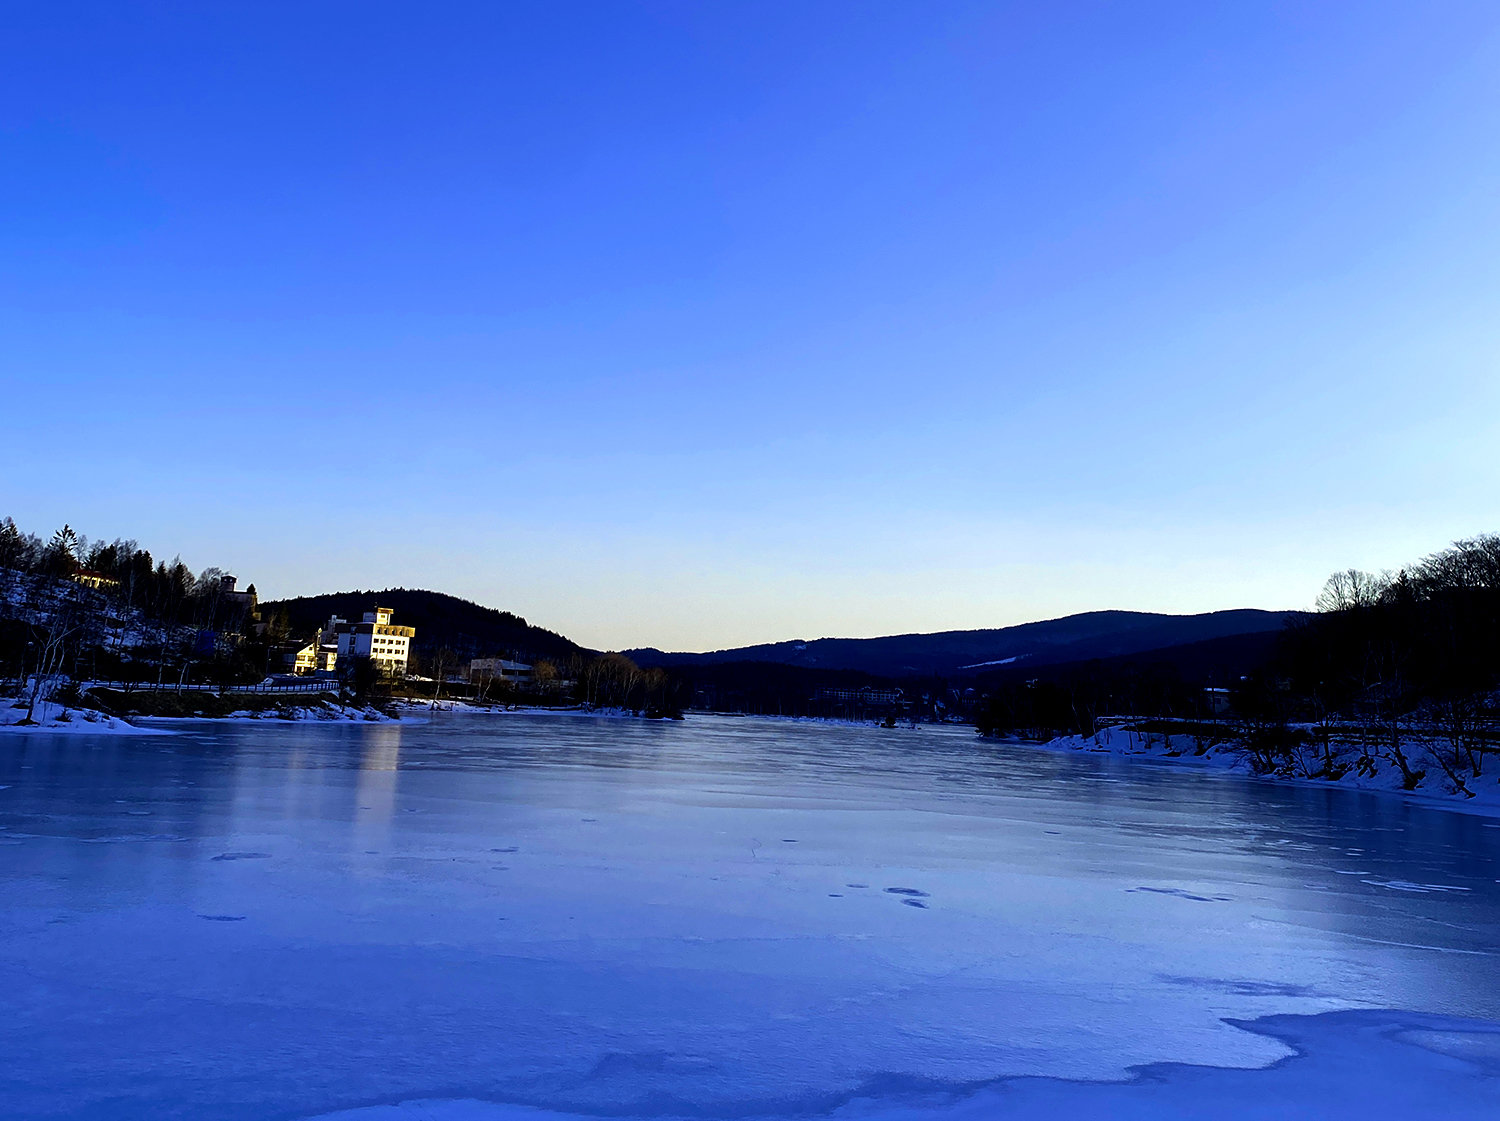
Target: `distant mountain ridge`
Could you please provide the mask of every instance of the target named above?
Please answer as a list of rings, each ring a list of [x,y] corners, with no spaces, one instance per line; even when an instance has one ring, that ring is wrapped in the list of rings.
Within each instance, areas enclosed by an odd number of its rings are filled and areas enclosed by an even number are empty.
[[[261,603],[262,616],[285,609],[293,634],[302,637],[334,615],[355,622],[377,605],[394,609],[394,624],[416,627],[415,649],[426,654],[447,646],[463,657],[511,655],[524,659],[537,658],[566,659],[574,655],[594,653],[555,632],[531,625],[525,618],[443,593],[419,589],[390,589],[340,592]]]
[[[860,638],[793,640],[701,653],[667,652],[649,647],[623,651],[642,667],[686,668],[744,663],[766,663],[811,670],[854,671],[885,678],[931,675],[973,677],[1087,661],[1113,659],[1179,647],[1190,658],[1194,645],[1253,635],[1274,635],[1304,612],[1236,609],[1189,615],[1112,610],[1089,612],[1008,627]],[[355,621],[377,604],[394,609],[396,623],[417,628],[416,648],[426,654],[446,646],[464,657],[505,654],[527,659],[563,659],[596,653],[555,632],[531,624],[522,617],[439,592],[419,589],[391,588],[380,590],[350,591],[264,602],[262,612],[285,611],[294,635],[304,635],[334,615]]]
[[[787,641],[702,653],[674,653],[648,648],[624,651],[641,666],[686,667],[735,662],[767,662],[813,669],[855,670],[885,677],[977,675],[1002,666],[1043,666],[1116,657],[1242,635],[1280,632],[1289,622],[1304,616],[1302,612],[1237,609],[1187,615],[1176,615],[1115,610],[1090,612],[1002,628],[887,636],[872,638],[827,638]]]

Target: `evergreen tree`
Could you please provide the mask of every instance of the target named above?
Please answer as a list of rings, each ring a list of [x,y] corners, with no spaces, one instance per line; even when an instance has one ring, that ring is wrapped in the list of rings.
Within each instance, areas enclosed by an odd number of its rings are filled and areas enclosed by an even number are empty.
[[[76,532],[72,530],[70,525],[66,524],[54,534],[47,548],[47,563],[49,571],[56,575],[69,576],[78,569],[79,538]]]
[[[11,517],[6,517],[0,524],[0,567],[13,569],[23,567],[23,562],[26,558],[26,541]]]

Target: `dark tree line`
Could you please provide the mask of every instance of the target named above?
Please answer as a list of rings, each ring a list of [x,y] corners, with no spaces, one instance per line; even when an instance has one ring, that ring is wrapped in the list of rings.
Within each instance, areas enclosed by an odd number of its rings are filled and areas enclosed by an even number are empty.
[[[141,614],[145,619],[212,628],[242,621],[232,617],[222,595],[221,570],[212,567],[196,575],[178,556],[169,561],[156,559],[133,540],[91,541],[65,525],[47,540],[20,530],[9,516],[0,522],[0,570],[6,573],[12,586],[20,575],[69,580],[86,574],[105,599]]]
[[[643,669],[627,656],[619,653],[607,653],[597,657],[575,656],[569,669],[577,685],[577,700],[590,706],[626,709],[645,716],[675,718],[681,716],[684,708],[683,685],[679,679],[661,668]]]
[[[977,721],[982,734],[1044,738],[1065,734],[1094,735],[1103,719],[1133,718],[1139,728],[1175,727],[1199,740],[1221,734],[1233,740],[1259,771],[1338,779],[1353,767],[1374,775],[1382,760],[1394,767],[1408,788],[1416,787],[1435,766],[1453,789],[1464,791],[1485,772],[1487,755],[1500,749],[1500,535],[1463,540],[1394,574],[1349,570],[1332,575],[1317,600],[1317,611],[1289,625],[1259,661],[1228,675],[1182,664],[1098,663],[996,684]],[[1204,689],[1218,683],[1218,698]]]
[[[1134,659],[1114,663],[1096,662],[1058,668],[1027,679],[1012,678],[992,686],[988,699],[975,716],[980,734],[1041,739],[1070,734],[1091,735],[1099,728],[1101,718],[1127,716],[1202,720],[1211,718],[1200,681],[1185,678],[1175,666]]]
[[[209,568],[195,575],[179,557],[161,562],[131,540],[91,541],[66,525],[46,539],[24,532],[8,517],[0,522],[0,675],[24,684],[35,698],[48,678],[65,674],[73,678],[162,677],[169,668],[185,677],[189,667],[231,680],[251,676],[266,660],[253,644],[204,649],[204,636],[250,630],[250,599],[228,594],[222,570]]]
[[[1422,760],[1436,764],[1459,789],[1483,774],[1485,752],[1495,749],[1500,719],[1500,536],[1489,535],[1458,542],[1395,574],[1350,570],[1332,575],[1318,598],[1318,612],[1286,635],[1277,665],[1304,718],[1320,726],[1350,722],[1368,730],[1372,748],[1399,768],[1409,787],[1422,780]]]
[[[1500,686],[1500,536],[1485,536],[1458,543],[1394,575],[1346,571],[1331,576],[1318,600],[1318,613],[1289,633],[1282,662],[1301,688],[1333,709],[1391,706],[1401,710],[1425,703],[1480,696]]]
[[[687,691],[681,678],[661,668],[642,668],[626,655],[577,653],[559,663],[545,658],[535,661],[526,680],[505,680],[491,672],[463,673],[467,659],[451,649],[443,648],[415,660],[423,680],[409,679],[399,685],[399,695],[438,703],[444,700],[460,700],[486,704],[517,704],[563,707],[576,705],[627,710],[637,715],[655,718],[680,718],[686,706]],[[354,681],[355,695],[391,695],[393,683],[375,678],[368,682]]]

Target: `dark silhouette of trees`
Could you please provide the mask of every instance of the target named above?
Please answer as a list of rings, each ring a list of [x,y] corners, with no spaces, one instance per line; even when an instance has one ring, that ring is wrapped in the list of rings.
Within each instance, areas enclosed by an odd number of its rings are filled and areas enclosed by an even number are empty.
[[[1371,750],[1392,762],[1410,789],[1422,781],[1426,769],[1414,760],[1414,742],[1460,792],[1484,773],[1484,753],[1495,749],[1500,713],[1500,536],[1490,535],[1460,541],[1393,575],[1347,571],[1332,575],[1318,599],[1319,612],[1289,634],[1280,659],[1296,693],[1316,698],[1319,705],[1371,730]]]
[[[45,541],[21,531],[10,517],[0,522],[0,672],[35,689],[41,680],[65,673],[74,678],[106,676],[131,680],[188,680],[189,671],[206,681],[259,679],[268,665],[263,639],[256,634],[246,597],[229,597],[221,569],[211,568],[196,576],[179,558],[160,563],[132,540],[90,541],[65,524]],[[216,642],[227,631],[234,641]]]
[[[1498,769],[1485,756],[1500,749],[1500,535],[1463,540],[1393,574],[1348,569],[1331,575],[1317,598],[1317,612],[1290,624],[1273,650],[1229,682],[1230,720],[1235,742],[1257,772],[1337,779],[1353,768],[1372,776],[1387,763],[1408,790],[1436,771],[1456,793],[1470,793],[1474,782]],[[1205,734],[1203,682],[1176,665],[1153,677],[1138,666],[1097,663],[996,684],[978,720],[981,733],[1039,737],[1096,732],[1100,719],[1127,720],[1138,730],[1192,728],[1195,739]]]
[[[580,701],[591,707],[617,708],[626,709],[643,716],[676,718],[681,716],[684,707],[682,683],[675,676],[660,668],[642,669],[623,654],[611,652],[589,659],[576,659],[574,669]]]

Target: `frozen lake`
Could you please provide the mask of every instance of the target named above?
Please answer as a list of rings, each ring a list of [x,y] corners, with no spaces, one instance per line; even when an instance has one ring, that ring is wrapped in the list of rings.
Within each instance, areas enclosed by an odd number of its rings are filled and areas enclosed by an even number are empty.
[[[967,728],[883,729],[709,717],[670,724],[576,716],[439,714],[428,724],[181,723],[164,736],[0,738],[0,1118],[290,1120],[349,1110],[362,1121],[531,1116],[1170,1117],[1217,1101],[1216,1116],[1406,1117],[1425,1099],[1446,1116],[1500,1116],[1500,822],[1347,791],[1296,789],[1145,763],[980,743]],[[1131,1067],[1161,1062],[1209,1069],[1160,1068],[1124,1086]],[[427,1105],[361,1110],[417,1098]]]

